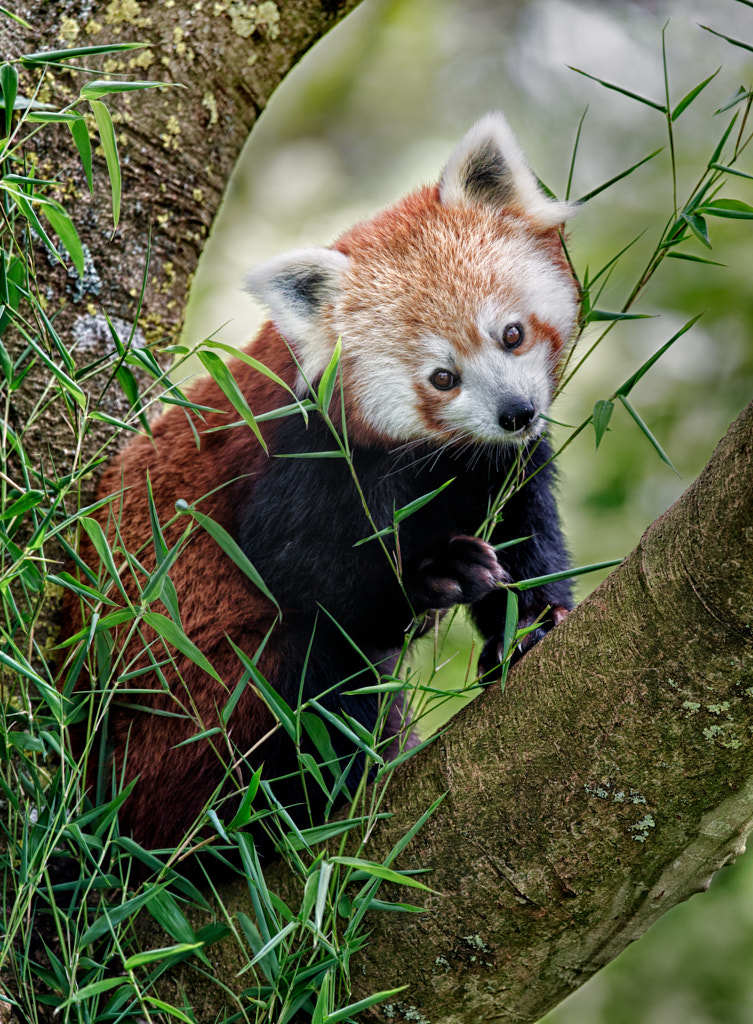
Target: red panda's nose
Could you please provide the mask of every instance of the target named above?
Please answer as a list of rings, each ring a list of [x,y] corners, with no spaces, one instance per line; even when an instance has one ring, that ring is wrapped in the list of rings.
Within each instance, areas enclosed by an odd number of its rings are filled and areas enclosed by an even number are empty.
[[[527,399],[517,397],[507,401],[500,410],[499,417],[499,423],[502,428],[510,432],[516,432],[528,425],[536,417],[536,410],[533,404]]]

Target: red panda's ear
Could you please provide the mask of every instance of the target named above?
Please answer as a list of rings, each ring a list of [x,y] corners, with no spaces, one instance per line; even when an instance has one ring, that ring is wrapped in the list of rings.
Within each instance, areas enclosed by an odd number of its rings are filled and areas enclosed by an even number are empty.
[[[343,276],[349,264],[348,257],[339,251],[323,248],[293,250],[263,263],[249,271],[245,278],[245,288],[269,307],[273,321],[287,341],[293,345],[309,378],[313,380],[328,364],[332,350],[332,342],[323,315],[326,307],[336,300],[340,292]]]
[[[547,197],[541,189],[508,123],[501,113],[492,113],[479,120],[463,138],[451,156],[440,177],[440,200],[443,205],[483,204],[502,209],[509,209],[528,218],[536,228],[543,231],[563,224],[576,211],[576,204],[556,201]]]

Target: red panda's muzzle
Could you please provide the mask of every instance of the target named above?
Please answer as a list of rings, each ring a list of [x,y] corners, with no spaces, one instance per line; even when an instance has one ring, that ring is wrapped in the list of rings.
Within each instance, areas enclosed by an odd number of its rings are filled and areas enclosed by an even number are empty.
[[[533,403],[528,399],[516,396],[504,401],[499,410],[499,423],[502,428],[512,433],[518,432],[529,425],[537,417],[537,411]]]

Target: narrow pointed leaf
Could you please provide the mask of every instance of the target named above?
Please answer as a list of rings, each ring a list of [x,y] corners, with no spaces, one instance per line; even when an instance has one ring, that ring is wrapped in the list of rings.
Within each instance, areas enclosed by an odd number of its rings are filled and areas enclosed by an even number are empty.
[[[726,41],[735,46],[743,49],[749,52],[753,53],[753,45],[723,34],[705,25],[700,25],[699,27],[712,34]]]
[[[577,73],[596,82],[609,90],[615,91],[630,98],[659,111],[666,114],[668,110],[666,106],[634,92],[599,78],[573,66],[567,66],[572,70]]]
[[[615,398],[622,398],[628,395],[637,383],[668,349],[682,336],[693,327],[703,314],[698,314],[687,322],[636,371],[617,389],[613,396]]]
[[[673,251],[667,252],[667,258],[683,260],[716,266],[724,267],[727,265],[720,262],[707,259],[688,253]]]
[[[698,240],[706,247],[711,249],[711,245],[708,235],[708,228],[704,219],[700,215],[683,213],[681,216]]]
[[[18,73],[15,67],[5,62],[0,68],[0,87],[3,97],[5,112],[5,129],[6,135],[10,135],[13,112],[15,105],[18,87]]]
[[[432,491],[416,499],[404,506],[394,512],[394,521],[398,523],[409,517],[432,500],[454,482],[455,478],[451,478]]]
[[[713,216],[721,218],[750,220],[753,219],[753,207],[739,200],[733,199],[722,199],[718,200],[713,200],[703,205],[699,210],[700,215]]]
[[[507,585],[519,590],[526,590],[546,584],[590,573],[621,564],[624,559],[614,559],[607,561],[592,564],[562,571],[509,584]]]
[[[210,517],[191,507],[185,506],[185,509],[179,501],[180,511],[185,511],[193,517],[209,534],[234,563],[269,600],[280,610],[279,603],[264,582],[259,573],[237,543],[223,527]]]
[[[143,620],[153,628],[160,637],[219,682],[222,682],[221,678],[208,660],[194,643],[188,638],[184,632],[173,620],[157,612],[147,611],[143,613]]]
[[[587,202],[619,181],[630,175],[638,168],[652,159],[663,151],[663,147],[654,151],[624,171],[616,175],[601,185],[582,196],[578,200],[579,204]]]
[[[81,117],[74,120],[69,121],[68,125],[77,148],[85,173],[90,193],[93,189],[92,156],[92,151],[91,142],[85,118]]]
[[[49,201],[41,207],[41,211],[45,216],[60,239],[71,258],[79,277],[82,278],[84,273],[84,258],[82,246],[76,229],[69,215],[59,203],[53,201]]]
[[[104,96],[109,94],[127,92],[160,87],[168,87],[171,83],[156,81],[119,81],[98,80],[85,84],[81,90],[80,95],[82,99],[90,100],[97,100]]]
[[[597,450],[606,431],[614,409],[614,403],[609,400],[600,400],[595,403],[592,416],[592,420],[595,433],[596,445]]]
[[[669,458],[663,450],[658,442],[638,413],[629,401],[625,395],[619,395],[620,400],[634,421],[652,445],[663,462],[673,470],[677,476],[681,475],[677,471]]]
[[[86,57],[147,47],[150,43],[140,42],[125,42],[123,43],[112,43],[92,46],[46,51],[39,51],[22,55],[20,59],[24,62],[43,63],[58,62],[75,57]]]
[[[715,72],[691,90],[686,95],[677,105],[671,113],[671,120],[674,121],[678,119],[680,115],[684,112],[709,83],[714,79],[721,69],[720,66]]]
[[[199,358],[207,371],[226,397],[232,406],[254,433],[263,449],[267,453],[267,446],[245,397],[241,391],[230,369],[219,356],[211,352],[198,352]]]
[[[330,361],[321,378],[318,389],[318,401],[325,414],[329,408],[337,378],[341,355],[341,339],[338,338]]]
[[[323,1024],[337,1024],[374,1005],[391,998],[410,987],[406,985],[392,990],[386,990],[375,993],[359,1001],[327,1015],[323,1019]]]
[[[388,881],[393,884],[417,888],[429,892],[436,892],[428,886],[416,879],[387,867],[381,864],[347,856],[334,856],[329,859],[330,863],[338,864],[358,870],[375,877]]]
[[[121,172],[113,123],[108,108],[100,100],[92,99],[89,103],[94,114],[104,153],[111,186],[114,228],[119,223],[121,196]]]

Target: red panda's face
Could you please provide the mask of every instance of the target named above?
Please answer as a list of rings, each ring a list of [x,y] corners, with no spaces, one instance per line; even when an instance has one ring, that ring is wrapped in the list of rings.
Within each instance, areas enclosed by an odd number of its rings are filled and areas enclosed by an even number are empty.
[[[324,371],[338,337],[342,343],[342,374],[349,428],[355,441],[395,445],[424,440],[438,444],[495,444],[521,442],[539,433],[556,385],[556,370],[573,330],[577,313],[576,286],[562,253],[557,229],[573,209],[544,197],[502,115],[489,115],[472,129],[451,157],[438,186],[423,189],[349,231],[332,250],[300,250],[266,264],[250,274],[249,286],[272,307],[274,319],[297,353],[305,377],[312,383]]]
[[[577,308],[574,281],[561,256],[556,231],[538,232],[522,217],[477,205],[442,205],[435,190],[424,190],[355,229],[340,242],[350,261],[328,318],[332,339],[342,338],[344,390],[354,417],[384,441],[401,443],[422,439],[439,442],[504,443],[526,440],[540,430],[556,386],[556,371],[563,349],[572,335]]]

